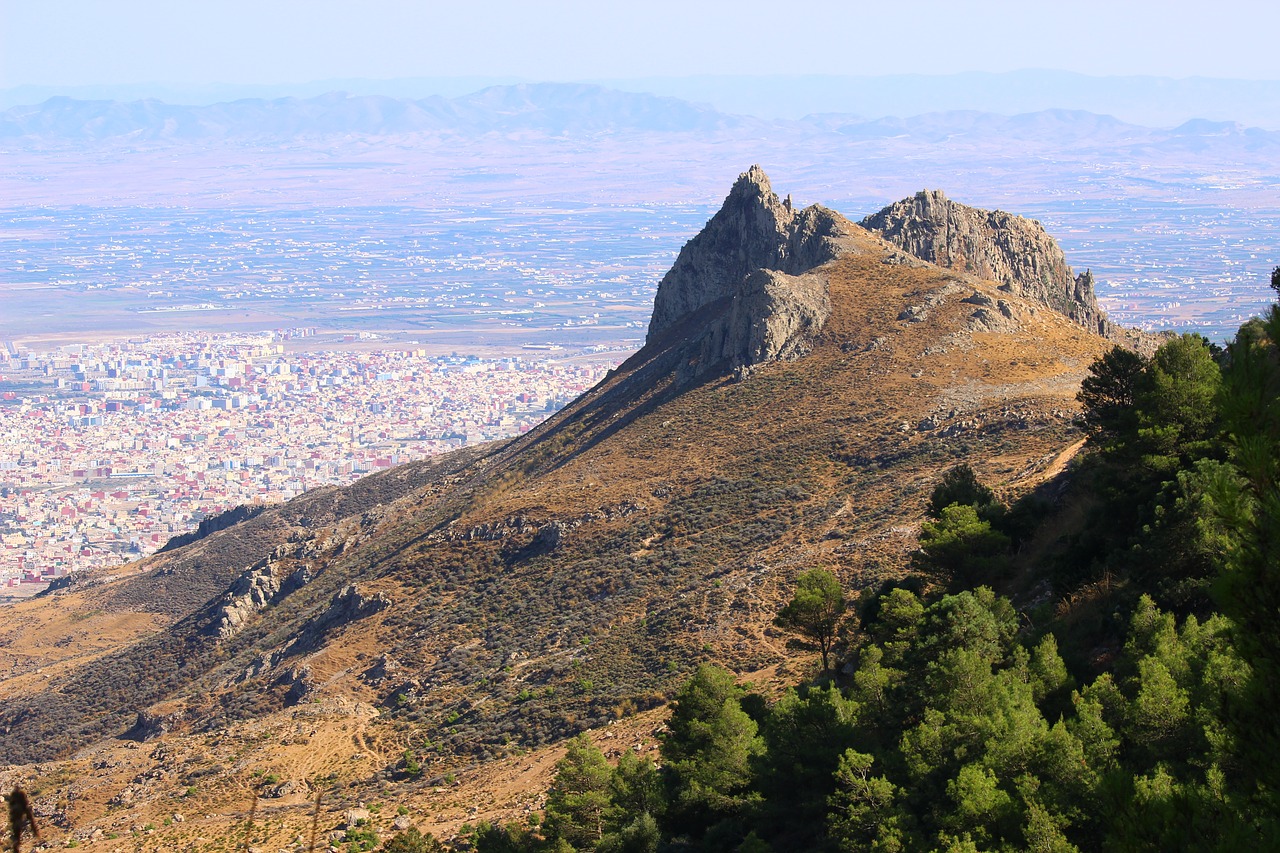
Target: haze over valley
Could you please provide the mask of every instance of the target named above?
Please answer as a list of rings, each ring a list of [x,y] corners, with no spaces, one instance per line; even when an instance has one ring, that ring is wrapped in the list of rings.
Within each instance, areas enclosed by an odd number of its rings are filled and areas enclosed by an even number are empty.
[[[13,850],[81,848],[97,853],[529,853],[1274,849],[1280,836],[1280,392],[1280,7],[1241,0],[1189,12],[1154,3],[1003,4],[920,0],[909,9],[823,0],[787,9],[755,0],[445,4],[400,0],[222,0],[218,2],[0,3],[0,780]]]
[[[0,113],[0,139],[10,167],[0,178],[6,204],[0,244],[10,262],[0,271],[0,385],[7,438],[4,575],[37,581],[149,553],[202,520],[243,503],[286,499],[311,487],[349,482],[378,466],[526,430],[591,384],[641,344],[657,281],[682,245],[715,210],[724,177],[752,158],[765,158],[797,195],[865,212],[943,180],[951,197],[1015,211],[1044,222],[1078,270],[1091,269],[1102,305],[1118,323],[1152,329],[1193,329],[1220,341],[1267,302],[1261,270],[1280,233],[1280,212],[1266,203],[1280,187],[1280,133],[1192,119],[1173,129],[1147,128],[1089,112],[1052,110],[1014,116],[959,111],[870,120],[830,112],[801,119],[759,119],[680,100],[577,84],[497,86],[466,95],[415,100],[341,94],[192,106],[57,98]],[[528,385],[495,397],[476,372],[453,371],[473,405],[435,388],[448,367],[435,358],[505,366]],[[305,400],[326,408],[389,370],[397,377],[343,403],[341,439],[317,438],[289,412]],[[91,437],[98,428],[124,438],[104,445]]]
[[[400,319],[442,328],[485,308],[517,312],[521,323],[567,335],[565,322],[603,318],[603,326],[644,323],[649,289],[684,240],[714,210],[722,183],[751,161],[766,163],[793,188],[797,202],[813,200],[867,213],[921,189],[941,189],[958,200],[1038,218],[1061,240],[1072,265],[1093,270],[1104,303],[1121,322],[1151,328],[1193,328],[1220,340],[1265,303],[1264,259],[1280,231],[1273,199],[1280,190],[1280,132],[1191,119],[1174,128],[1150,129],[1093,113],[1055,110],[1012,116],[961,111],[869,120],[833,113],[797,120],[764,120],[661,97],[577,85],[541,84],[492,88],[466,97],[420,101],[332,94],[307,100],[245,101],[204,107],[56,100],[0,113],[0,139],[9,167],[1,177],[5,249],[14,260],[0,274],[12,310],[0,318],[0,335],[87,329],[86,312],[104,330],[156,327],[147,309],[217,310],[198,321],[210,330],[321,323],[397,328]],[[574,304],[536,308],[526,298],[541,282]],[[376,308],[377,318],[351,317]]]

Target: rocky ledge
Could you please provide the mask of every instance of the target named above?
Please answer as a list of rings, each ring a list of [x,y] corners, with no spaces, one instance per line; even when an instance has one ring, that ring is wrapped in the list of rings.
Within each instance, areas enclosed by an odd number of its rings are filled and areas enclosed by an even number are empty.
[[[651,343],[674,333],[688,338],[686,378],[718,370],[740,370],[771,360],[790,360],[804,355],[832,312],[826,279],[809,272],[849,250],[849,224],[837,214],[816,204],[797,212],[788,197],[781,200],[773,191],[768,177],[759,166],[753,166],[737,180],[723,204],[701,232],[684,246],[675,264],[659,284],[647,339]]]
[[[1006,291],[1041,303],[1065,315],[1083,327],[1105,336],[1114,337],[1120,332],[1098,305],[1091,272],[1075,275],[1057,243],[1038,222],[1002,211],[987,211],[962,205],[947,198],[940,190],[918,192],[914,197],[898,201],[858,223],[916,258],[996,282]]]

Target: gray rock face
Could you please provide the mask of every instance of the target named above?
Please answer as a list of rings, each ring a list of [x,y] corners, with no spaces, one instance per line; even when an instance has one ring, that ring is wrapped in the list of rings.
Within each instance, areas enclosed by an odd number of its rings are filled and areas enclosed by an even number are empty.
[[[812,339],[821,329],[831,314],[832,306],[826,280],[818,275],[795,276],[772,270],[761,269],[749,274],[733,302],[728,316],[726,342],[722,355],[736,364],[750,365],[772,360],[793,360],[808,353]]]
[[[796,360],[810,352],[812,342],[825,324],[832,311],[827,281],[822,276],[814,274],[794,276],[771,270],[759,269],[746,276],[725,311],[708,320],[693,342],[694,357],[687,361],[681,372],[681,378],[693,378],[720,364],[726,363],[742,375],[752,366],[775,360]]]
[[[391,604],[391,599],[383,593],[365,595],[353,584],[347,584],[334,595],[326,609],[309,620],[289,644],[285,647],[284,654],[298,654],[305,650],[317,647],[328,632],[377,613]]]
[[[311,667],[307,665],[291,667],[275,683],[282,685],[288,684],[288,689],[285,694],[285,704],[292,706],[300,703],[315,690],[314,676]]]
[[[150,741],[163,735],[176,728],[183,718],[182,710],[168,709],[162,710],[156,707],[152,707],[138,712],[135,724],[126,736],[138,741]]]
[[[224,595],[217,609],[217,620],[212,624],[213,632],[220,641],[235,636],[256,613],[266,607],[280,591],[280,583],[275,577],[269,563],[248,570],[238,578]]]
[[[329,624],[344,624],[376,613],[393,603],[383,592],[368,596],[359,591],[354,584],[347,584],[332,599],[328,610],[320,617],[320,621]]]
[[[754,166],[739,177],[720,210],[682,250],[675,264],[659,284],[648,334],[650,343],[697,316],[702,323],[690,332],[691,360],[683,372],[686,377],[705,372],[718,365],[738,369],[773,360],[798,358],[809,351],[812,339],[821,329],[832,311],[825,278],[805,273],[839,256],[848,247],[845,222],[831,211],[816,205],[795,212],[789,198],[780,201],[760,166]]]
[[[1045,304],[1093,332],[1114,337],[1118,331],[1098,305],[1090,271],[1075,276],[1058,245],[1038,222],[1001,211],[986,211],[951,202],[941,191],[923,191],[910,198],[895,203],[858,223],[915,257],[948,268],[999,282],[1004,290]]]

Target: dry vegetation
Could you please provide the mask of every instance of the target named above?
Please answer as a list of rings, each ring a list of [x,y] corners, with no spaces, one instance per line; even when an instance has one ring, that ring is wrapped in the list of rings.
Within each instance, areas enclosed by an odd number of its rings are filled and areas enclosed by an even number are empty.
[[[1009,494],[1024,491],[1065,464],[1064,451],[1076,441],[1074,394],[1087,365],[1109,345],[1047,309],[937,267],[887,263],[884,243],[860,234],[860,251],[827,267],[835,311],[813,353],[797,362],[764,365],[742,382],[720,377],[686,389],[673,386],[674,350],[646,349],[545,426],[508,445],[393,471],[344,490],[311,495],[152,560],[147,573],[15,606],[0,629],[1,749],[15,765],[0,769],[0,784],[28,783],[51,837],[105,849],[276,849],[306,842],[316,792],[322,792],[322,831],[338,830],[344,812],[364,802],[371,825],[387,833],[397,817],[447,837],[465,821],[505,819],[536,807],[563,737],[591,728],[608,748],[648,750],[672,689],[702,660],[715,660],[741,673],[772,672],[790,656],[771,621],[797,571],[823,564],[854,589],[902,572],[929,492],[942,471],[962,459]],[[305,568],[311,581],[277,598],[228,640],[209,635],[217,615],[209,604],[240,572],[274,553],[269,569],[280,579]],[[973,290],[1007,301],[1011,315],[996,332],[973,328]],[[387,605],[351,618],[327,619],[344,588],[353,583],[363,603],[384,595]],[[152,705],[167,734],[144,742],[115,740]],[[254,795],[289,790],[262,800],[247,821]]]

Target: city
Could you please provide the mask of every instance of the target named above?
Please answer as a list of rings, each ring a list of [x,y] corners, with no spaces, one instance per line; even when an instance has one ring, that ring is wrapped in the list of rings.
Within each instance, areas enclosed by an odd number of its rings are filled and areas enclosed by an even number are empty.
[[[69,572],[120,564],[152,552],[206,518],[236,506],[280,502],[318,486],[345,484],[374,471],[455,448],[521,434],[601,379],[624,355],[600,346],[574,352],[533,344],[525,356],[432,355],[412,343],[393,345],[375,333],[356,333],[321,342],[313,329],[284,329],[257,335],[174,333],[35,352],[8,343],[0,355],[0,399],[0,597],[25,597]]]
[[[640,345],[657,280],[683,241],[710,212],[700,205],[650,204],[623,207],[288,210],[52,209],[9,211],[6,239],[14,264],[1,274],[8,304],[0,319],[0,476],[0,600],[33,594],[62,574],[134,561],[231,507],[284,501],[310,488],[346,483],[380,468],[525,431],[593,384]],[[1126,202],[1123,206],[1094,202],[1045,202],[1038,214],[1077,269],[1093,268],[1102,305],[1122,324],[1198,331],[1220,342],[1266,302],[1258,258],[1275,239],[1275,216],[1251,209]]]

